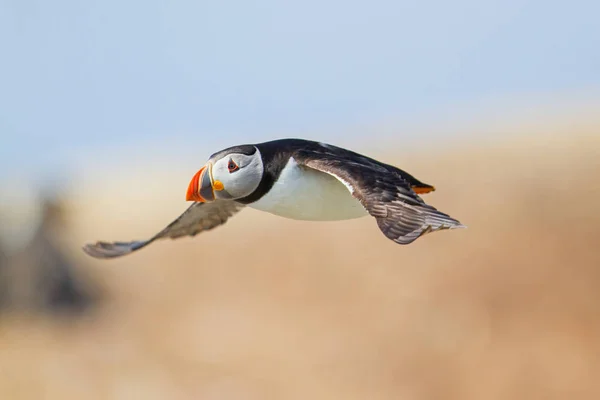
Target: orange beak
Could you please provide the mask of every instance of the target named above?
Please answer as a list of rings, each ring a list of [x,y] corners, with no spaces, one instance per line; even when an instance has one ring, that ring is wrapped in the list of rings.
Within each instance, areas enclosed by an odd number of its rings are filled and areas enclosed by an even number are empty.
[[[206,172],[207,166],[204,166],[194,175],[188,187],[186,197],[186,201],[206,202],[206,200],[200,193],[203,188],[202,186],[204,175]],[[210,184],[210,177],[208,180]]]

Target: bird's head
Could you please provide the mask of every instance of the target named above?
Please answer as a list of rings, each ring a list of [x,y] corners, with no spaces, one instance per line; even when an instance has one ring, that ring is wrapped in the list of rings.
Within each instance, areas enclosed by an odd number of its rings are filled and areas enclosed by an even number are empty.
[[[256,190],[262,178],[264,170],[262,158],[258,149],[251,145],[243,145],[229,148],[213,154],[202,168],[195,174],[190,183],[187,192],[186,201],[209,202],[219,199],[238,199],[248,196]]]

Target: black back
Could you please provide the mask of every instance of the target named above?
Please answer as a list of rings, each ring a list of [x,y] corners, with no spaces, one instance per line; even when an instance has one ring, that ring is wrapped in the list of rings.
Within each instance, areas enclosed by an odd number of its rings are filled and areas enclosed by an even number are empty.
[[[256,190],[249,196],[236,200],[243,204],[247,204],[257,201],[269,191],[280,176],[281,172],[291,157],[307,151],[318,153],[326,151],[351,162],[365,163],[383,168],[389,172],[400,175],[411,187],[432,187],[420,181],[408,173],[396,167],[346,149],[331,145],[303,139],[290,138],[276,140],[260,143],[253,145],[244,145],[231,147],[214,154],[216,155],[234,151],[249,155],[255,152],[255,147],[259,149],[263,161],[264,171],[262,179]]]

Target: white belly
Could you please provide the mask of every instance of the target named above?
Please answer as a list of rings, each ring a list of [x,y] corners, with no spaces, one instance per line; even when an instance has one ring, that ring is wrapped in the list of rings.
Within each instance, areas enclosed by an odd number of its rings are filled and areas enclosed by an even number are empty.
[[[300,167],[292,157],[281,173],[280,177],[267,194],[255,203],[248,204],[250,207],[290,219],[320,221],[331,221],[358,218],[368,214],[358,200],[354,198],[344,184],[331,175],[308,168]]]

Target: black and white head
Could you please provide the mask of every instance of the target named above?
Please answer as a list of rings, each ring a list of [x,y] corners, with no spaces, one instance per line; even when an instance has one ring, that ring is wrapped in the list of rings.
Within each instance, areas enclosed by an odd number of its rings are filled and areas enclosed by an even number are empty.
[[[254,192],[260,184],[264,171],[263,161],[259,150],[254,145],[242,145],[229,148],[213,154],[206,163],[194,176],[189,185],[186,200],[200,202],[211,202],[219,199],[234,200],[246,197]]]

